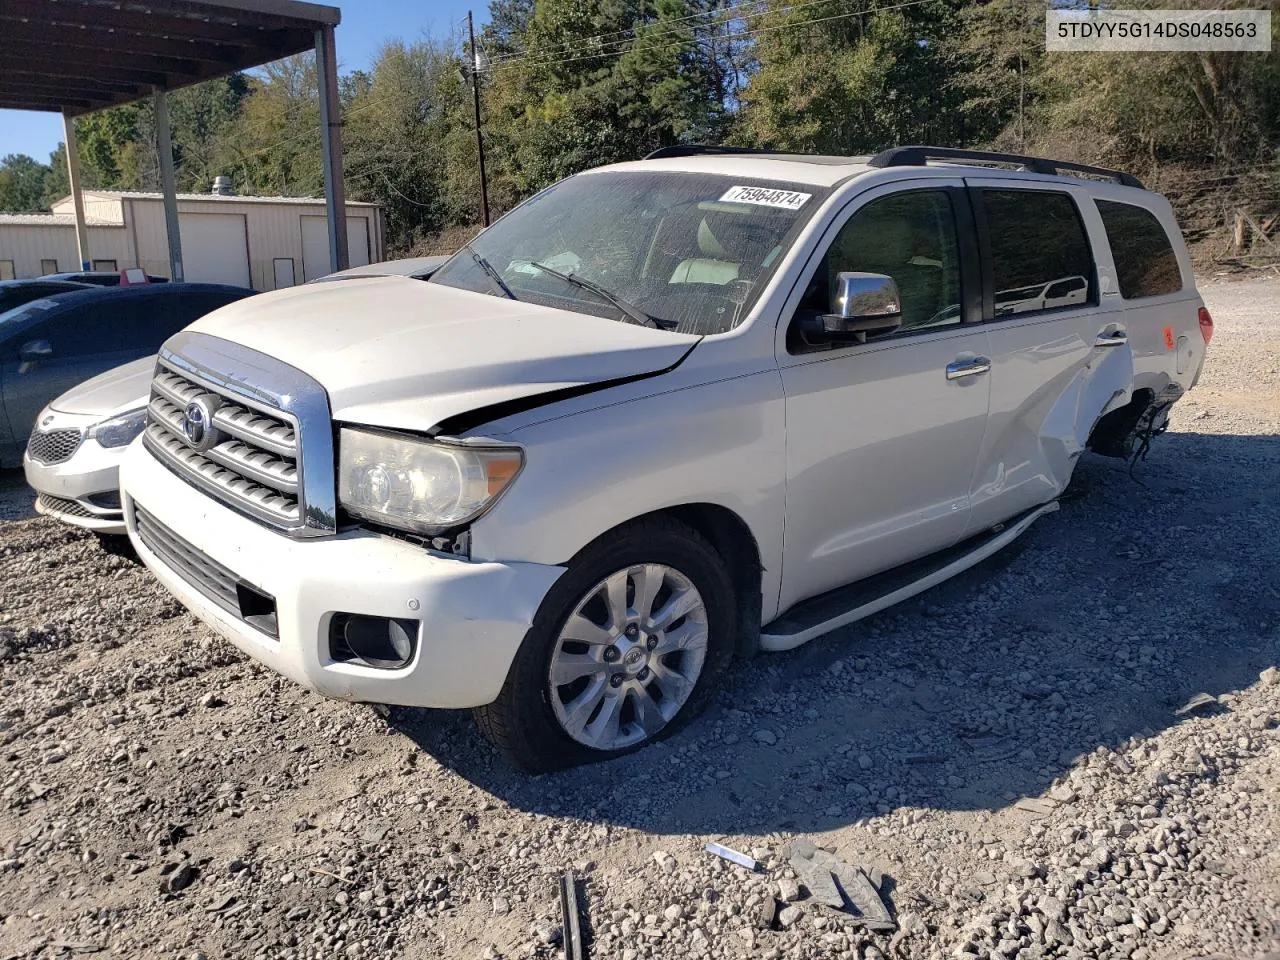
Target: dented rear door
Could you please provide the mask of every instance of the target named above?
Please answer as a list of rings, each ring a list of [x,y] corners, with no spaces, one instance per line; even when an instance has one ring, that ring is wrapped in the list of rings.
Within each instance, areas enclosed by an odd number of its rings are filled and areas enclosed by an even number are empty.
[[[990,347],[990,414],[974,476],[970,533],[986,529],[1034,506],[1056,498],[1065,487],[1095,422],[1104,412],[1128,402],[1133,378],[1133,361],[1124,314],[1110,278],[1109,254],[1092,239],[1090,199],[1085,189],[1050,181],[966,178],[976,214],[983,258],[984,312]]]

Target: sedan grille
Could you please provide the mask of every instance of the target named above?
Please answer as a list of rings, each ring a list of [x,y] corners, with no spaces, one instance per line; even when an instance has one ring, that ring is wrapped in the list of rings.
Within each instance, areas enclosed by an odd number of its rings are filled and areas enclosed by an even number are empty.
[[[41,493],[38,497],[38,501],[41,508],[50,513],[79,518],[90,519],[100,519],[98,516],[76,501],[58,497],[49,494]]]
[[[174,471],[245,512],[276,527],[288,529],[301,526],[304,513],[299,477],[300,448],[297,425],[289,414],[243,397],[225,388],[199,382],[189,374],[166,367],[162,359],[154,377],[144,442],[154,455]],[[204,435],[194,440],[188,427],[188,411],[196,401],[212,414],[209,424],[202,424]]]
[[[30,434],[26,451],[32,460],[49,465],[56,465],[69,460],[81,444],[83,437],[82,431],[78,429],[66,428],[47,431],[37,431]]]

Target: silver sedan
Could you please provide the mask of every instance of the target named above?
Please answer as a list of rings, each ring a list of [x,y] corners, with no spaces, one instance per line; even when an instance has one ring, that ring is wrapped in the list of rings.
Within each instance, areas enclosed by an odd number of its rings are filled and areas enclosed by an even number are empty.
[[[128,445],[145,426],[147,400],[156,358],[147,357],[114,368],[63,393],[40,412],[22,460],[28,484],[37,492],[36,511],[105,536],[126,534],[118,483],[118,466]]]

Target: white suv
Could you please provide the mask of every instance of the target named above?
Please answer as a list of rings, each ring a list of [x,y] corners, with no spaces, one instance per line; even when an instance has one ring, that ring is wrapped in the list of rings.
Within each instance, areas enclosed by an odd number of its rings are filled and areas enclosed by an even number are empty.
[[[1196,381],[1212,329],[1168,203],[1125,174],[1033,158],[911,147],[862,159],[682,147],[571,177],[539,193],[481,234],[425,281],[389,275],[269,293],[219,310],[166,342],[153,383],[149,425],[121,468],[127,525],[138,552],[168,589],[237,647],[326,696],[409,705],[477,709],[480,726],[512,761],[538,771],[627,751],[669,733],[697,710],[734,656],[790,648],[925,589],[990,555],[1055,506],[1085,448],[1123,457],[1163,429],[1169,405]]]

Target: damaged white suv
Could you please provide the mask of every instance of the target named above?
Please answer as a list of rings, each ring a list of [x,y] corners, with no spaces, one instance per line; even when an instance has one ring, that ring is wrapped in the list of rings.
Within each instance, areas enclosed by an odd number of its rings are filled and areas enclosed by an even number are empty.
[[[790,648],[918,592],[990,555],[1055,506],[1085,448],[1121,457],[1162,430],[1169,405],[1196,381],[1212,328],[1168,203],[1125,174],[1033,158],[911,147],[868,158],[808,157],[688,147],[577,175],[539,193],[478,236],[426,281],[399,276],[355,278],[267,294],[220,309],[168,341],[156,367],[146,430],[121,469],[126,521],[137,551],[161,581],[202,619],[250,655],[325,696],[397,704],[476,709],[481,727],[512,761],[536,771],[624,752],[669,733],[698,709],[734,656]]]

